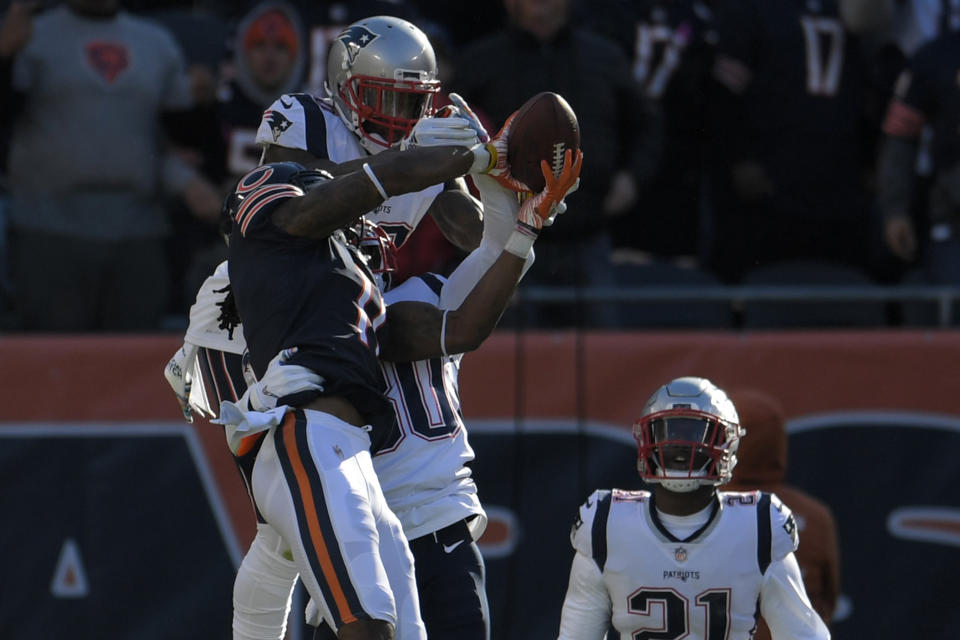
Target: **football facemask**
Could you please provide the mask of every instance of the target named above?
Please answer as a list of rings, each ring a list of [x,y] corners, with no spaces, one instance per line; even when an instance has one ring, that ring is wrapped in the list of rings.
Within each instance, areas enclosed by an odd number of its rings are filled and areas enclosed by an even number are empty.
[[[682,492],[692,491],[703,485],[719,485],[729,481],[736,462],[736,451],[743,434],[736,411],[724,392],[707,380],[699,378],[680,378],[659,389],[646,404],[642,416],[634,425],[634,435],[638,445],[638,471],[644,480],[660,484],[671,491]]]
[[[341,119],[359,139],[364,148],[373,154],[397,144],[408,134],[418,119],[431,114],[433,96],[440,91],[435,54],[425,34],[413,24],[395,17],[378,16],[357,22],[347,27],[332,44],[328,55],[326,89]]]

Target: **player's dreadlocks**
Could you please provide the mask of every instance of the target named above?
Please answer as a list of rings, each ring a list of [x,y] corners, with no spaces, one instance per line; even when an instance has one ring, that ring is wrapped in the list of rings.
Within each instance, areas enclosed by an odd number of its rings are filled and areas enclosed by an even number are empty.
[[[233,340],[233,330],[242,323],[237,308],[230,283],[221,289],[214,290],[214,293],[226,293],[224,299],[216,304],[220,309],[220,313],[217,319],[219,323],[218,328],[227,331],[229,339]]]

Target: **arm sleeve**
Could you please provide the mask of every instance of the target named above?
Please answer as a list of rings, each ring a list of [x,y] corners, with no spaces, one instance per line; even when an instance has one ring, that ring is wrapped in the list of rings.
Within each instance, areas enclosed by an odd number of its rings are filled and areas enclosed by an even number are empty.
[[[514,193],[501,187],[491,177],[484,175],[476,175],[473,180],[480,194],[483,208],[484,224],[480,245],[463,260],[449,277],[442,290],[439,307],[443,309],[457,309],[490,267],[497,260],[514,229],[520,205]],[[532,248],[525,259],[524,272],[533,264],[534,256]]]
[[[894,96],[889,105],[882,126],[883,132],[886,136],[912,140],[918,139],[926,122],[932,115],[935,109],[935,98],[929,81],[925,76],[922,58],[916,58],[911,63],[911,67],[901,72],[896,83]]]
[[[610,600],[599,569],[594,561],[579,552],[575,553],[571,567],[569,582],[561,613],[559,640],[603,640],[610,625],[612,608]]]
[[[765,574],[761,588],[761,613],[769,628],[773,640],[828,640],[831,636],[826,626],[813,609],[805,592],[799,566],[793,553],[789,553],[784,557],[771,563]]]

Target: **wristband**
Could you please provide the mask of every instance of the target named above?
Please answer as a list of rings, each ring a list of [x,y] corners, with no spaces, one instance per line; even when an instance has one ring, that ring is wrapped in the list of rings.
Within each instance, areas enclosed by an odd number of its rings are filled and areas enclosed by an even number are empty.
[[[518,223],[515,229],[507,241],[503,250],[522,259],[526,258],[536,239],[537,234],[526,225],[522,225]]]
[[[363,171],[368,177],[384,200],[387,200],[389,197],[384,188],[368,163],[364,163],[362,166]]]
[[[473,162],[468,172],[472,174],[487,173],[496,166],[497,158],[497,152],[494,146],[489,143],[481,143],[470,147],[474,157]]]
[[[445,336],[447,323],[447,317],[450,310],[445,310],[442,315],[442,319],[440,337],[440,343],[441,351],[444,356],[448,356],[445,344],[446,340]]]

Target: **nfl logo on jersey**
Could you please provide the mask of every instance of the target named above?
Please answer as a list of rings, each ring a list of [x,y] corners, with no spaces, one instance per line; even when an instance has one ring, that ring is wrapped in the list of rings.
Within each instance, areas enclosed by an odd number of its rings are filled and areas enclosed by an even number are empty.
[[[686,549],[681,547],[677,547],[674,552],[676,561],[681,563],[686,561],[688,556]]]

